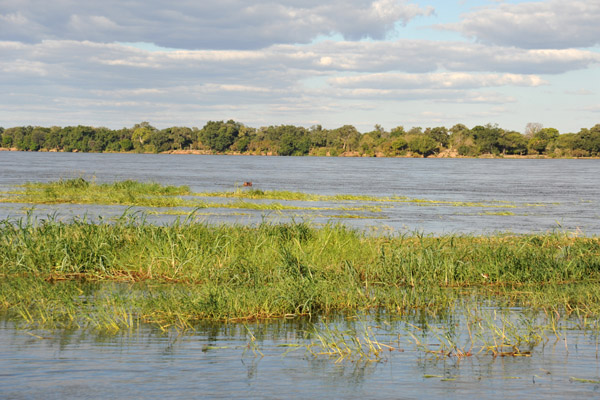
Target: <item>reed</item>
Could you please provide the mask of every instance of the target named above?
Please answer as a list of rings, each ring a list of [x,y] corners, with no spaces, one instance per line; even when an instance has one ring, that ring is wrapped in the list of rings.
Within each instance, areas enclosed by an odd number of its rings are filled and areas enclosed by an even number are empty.
[[[126,215],[116,220],[93,223],[80,219],[67,223],[50,218],[43,220],[28,218],[0,221],[0,307],[25,320],[42,323],[58,315],[86,326],[76,315],[88,313],[87,302],[113,297],[114,285],[132,286],[119,295],[125,310],[140,319],[160,324],[188,324],[199,319],[222,320],[244,320],[381,308],[401,314],[418,309],[440,315],[467,290],[501,297],[514,304],[535,307],[551,313],[591,316],[600,314],[600,243],[597,237],[574,237],[565,233],[537,235],[483,237],[464,235],[428,236],[420,234],[371,236],[340,224],[328,224],[318,229],[305,222],[274,224],[263,223],[256,226],[226,225],[214,226],[186,221],[160,226],[148,224],[141,215]],[[93,295],[83,303],[79,301],[82,282],[95,282],[103,288],[102,296]],[[100,307],[122,310],[104,302]],[[45,299],[41,303],[30,299]]]

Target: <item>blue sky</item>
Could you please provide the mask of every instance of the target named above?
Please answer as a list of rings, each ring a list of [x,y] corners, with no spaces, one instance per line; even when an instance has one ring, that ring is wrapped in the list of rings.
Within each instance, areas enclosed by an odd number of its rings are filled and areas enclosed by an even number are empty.
[[[522,132],[530,121],[567,133],[600,123],[600,7],[600,0],[501,1],[497,0],[424,1],[418,0],[290,0],[286,1],[224,0],[217,2],[181,0],[81,1],[0,0],[0,111],[0,126],[37,125],[88,125],[118,128],[146,121],[160,128],[171,126],[202,126],[209,120],[233,119],[254,127],[284,124],[308,126],[320,124],[329,129],[350,123],[364,132],[379,124],[388,129],[398,126],[411,127],[493,124]]]

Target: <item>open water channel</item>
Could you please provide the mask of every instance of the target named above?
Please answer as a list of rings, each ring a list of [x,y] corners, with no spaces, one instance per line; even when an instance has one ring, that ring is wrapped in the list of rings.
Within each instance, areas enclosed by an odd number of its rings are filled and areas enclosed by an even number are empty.
[[[281,320],[246,324],[201,324],[183,333],[141,325],[115,335],[100,335],[87,330],[43,331],[0,319],[0,398],[20,399],[97,398],[453,398],[600,398],[600,370],[598,327],[583,330],[575,321],[557,336],[547,336],[524,357],[494,357],[486,351],[468,357],[438,356],[419,347],[417,338],[435,351],[442,336],[459,326],[464,331],[454,332],[458,344],[469,347],[461,317],[427,317],[362,314],[349,318]],[[197,217],[209,223],[256,223],[266,219],[277,221],[304,218],[320,224],[331,220],[374,231],[488,234],[499,232],[545,232],[557,229],[590,236],[600,234],[600,162],[596,160],[519,160],[312,158],[0,152],[0,191],[28,181],[50,181],[81,176],[103,182],[130,179],[174,185],[189,185],[193,192],[227,191],[248,180],[261,190],[285,190],[321,194],[360,194],[376,196],[402,196],[419,201],[394,203],[375,212],[366,211],[340,217],[338,211],[323,211],[331,204],[320,204],[320,212],[274,212],[218,210]],[[393,346],[394,350],[383,352],[378,362],[311,355],[306,349],[315,340],[308,335],[314,325],[342,331],[368,326],[373,340]],[[33,213],[41,218],[54,213],[60,218],[114,216],[123,214],[125,207],[71,206],[36,206]],[[22,217],[32,206],[26,204],[0,203],[0,219]],[[504,324],[495,314],[508,312],[508,320],[518,321],[525,309],[502,310],[483,307],[490,322]],[[175,217],[155,212],[148,217],[163,224]],[[459,202],[479,205],[456,206]]]

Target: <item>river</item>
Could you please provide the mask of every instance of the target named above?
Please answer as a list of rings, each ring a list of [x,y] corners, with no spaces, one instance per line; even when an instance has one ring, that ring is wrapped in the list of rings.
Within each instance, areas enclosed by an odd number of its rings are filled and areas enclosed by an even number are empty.
[[[104,182],[129,179],[173,185],[189,185],[193,192],[233,191],[245,181],[253,181],[253,187],[264,190],[286,190],[328,195],[343,194],[381,196],[403,196],[414,201],[386,205],[375,213],[350,213],[297,211],[293,213],[238,210],[243,212],[217,210],[202,217],[209,223],[256,223],[267,217],[279,221],[291,218],[303,218],[319,223],[326,223],[334,217],[344,223],[361,228],[372,228],[406,232],[489,234],[499,232],[530,233],[557,230],[592,236],[600,233],[600,161],[568,159],[431,159],[227,156],[63,153],[0,152],[0,190],[7,190],[15,185],[32,181],[48,181],[78,177]],[[41,217],[55,213],[67,217],[86,215],[121,215],[126,207],[58,205],[54,206],[36,206],[35,213]],[[29,209],[28,205],[4,203],[0,205],[0,218],[21,216]],[[330,209],[332,204],[316,204],[317,208]],[[167,221],[174,218],[163,215],[158,220]]]

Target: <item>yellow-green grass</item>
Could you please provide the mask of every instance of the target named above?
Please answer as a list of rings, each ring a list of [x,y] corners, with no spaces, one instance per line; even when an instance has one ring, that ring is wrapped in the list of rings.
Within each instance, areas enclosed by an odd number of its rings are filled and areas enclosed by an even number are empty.
[[[516,205],[502,201],[482,202],[474,202],[452,201],[412,198],[404,196],[378,196],[346,194],[326,195],[313,194],[300,192],[272,190],[250,189],[246,190],[239,188],[234,191],[216,192],[203,192],[195,193],[196,196],[207,197],[237,198],[256,199],[286,200],[291,201],[305,201],[338,202],[342,201],[361,202],[414,203],[421,205],[439,206],[470,207],[516,208]],[[541,204],[527,204],[528,207],[539,206],[544,206]]]
[[[190,200],[180,197],[193,195],[188,186],[164,186],[157,183],[146,183],[129,180],[102,184],[80,178],[45,183],[29,183],[22,185],[22,190],[4,193],[0,198],[0,202],[39,204],[82,204],[135,206],[159,208],[185,207],[202,209],[213,208],[259,210],[299,210],[322,211],[332,210],[343,211],[357,211],[380,212],[382,206],[364,205],[347,205],[318,207],[283,204],[279,202],[251,202],[240,200],[225,203]]]
[[[16,190],[0,193],[0,202],[35,204],[84,204],[137,206],[151,208],[165,208],[242,209],[262,211],[284,210],[325,211],[363,211],[375,213],[402,203],[431,207],[456,207],[489,208],[494,209],[483,214],[490,215],[514,215],[509,211],[493,211],[498,209],[515,208],[520,206],[504,201],[476,202],[423,199],[400,196],[379,196],[342,194],[332,195],[323,195],[289,191],[250,189],[246,190],[239,188],[234,191],[193,193],[188,186],[166,186],[155,183],[146,183],[129,180],[110,183],[100,183],[82,178],[75,178],[43,183],[29,183],[22,185]],[[202,197],[207,198],[216,197],[232,199],[235,201],[217,202],[205,201]],[[315,206],[289,203],[294,202],[319,202],[327,204]],[[544,204],[525,204],[520,207],[540,207]]]

